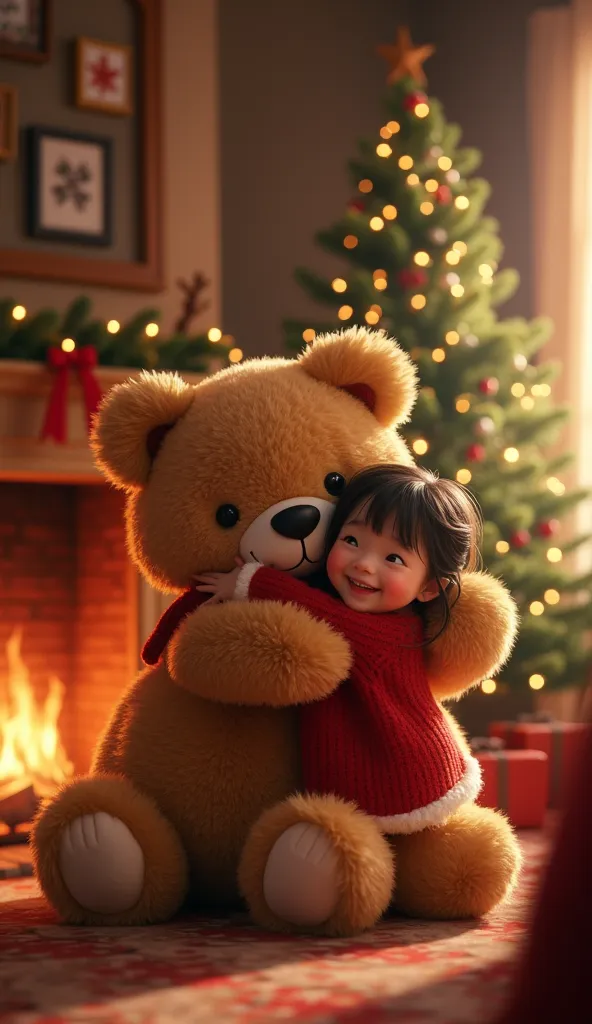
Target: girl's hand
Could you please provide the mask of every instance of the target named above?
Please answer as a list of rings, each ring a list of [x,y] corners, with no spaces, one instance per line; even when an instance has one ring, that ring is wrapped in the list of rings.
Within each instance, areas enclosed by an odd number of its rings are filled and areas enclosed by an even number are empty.
[[[213,594],[205,604],[213,604],[231,600],[234,596],[237,580],[242,564],[241,560],[241,566],[227,573],[203,573],[192,578],[197,585],[195,589],[201,592]]]

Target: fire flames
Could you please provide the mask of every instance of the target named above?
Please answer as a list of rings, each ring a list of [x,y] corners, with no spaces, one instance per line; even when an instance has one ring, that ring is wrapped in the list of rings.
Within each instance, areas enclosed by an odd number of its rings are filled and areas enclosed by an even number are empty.
[[[65,688],[61,680],[54,675],[50,675],[47,694],[44,702],[38,704],[27,667],[21,655],[22,628],[16,628],[6,643],[6,655],[8,666],[8,675],[5,701],[0,689],[0,782],[23,780],[24,785],[33,783],[40,795],[53,790],[73,773],[73,765],[68,759],[59,736],[58,721],[62,706]]]

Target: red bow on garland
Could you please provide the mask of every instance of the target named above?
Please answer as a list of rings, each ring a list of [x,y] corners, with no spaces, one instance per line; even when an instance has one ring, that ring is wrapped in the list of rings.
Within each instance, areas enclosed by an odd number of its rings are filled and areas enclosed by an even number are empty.
[[[54,375],[54,380],[41,433],[41,439],[52,438],[56,443],[65,444],[67,439],[67,399],[69,374],[70,370],[77,371],[82,390],[88,430],[90,431],[92,418],[98,407],[101,397],[101,391],[92,371],[97,363],[97,352],[93,346],[84,346],[71,352],[66,352],[57,347],[50,347],[47,354],[47,363]]]

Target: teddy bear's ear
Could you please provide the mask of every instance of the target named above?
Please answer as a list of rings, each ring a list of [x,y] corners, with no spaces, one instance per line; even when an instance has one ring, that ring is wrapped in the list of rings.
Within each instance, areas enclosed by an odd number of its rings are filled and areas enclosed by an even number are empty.
[[[414,364],[398,344],[383,331],[372,331],[358,326],[338,332],[318,336],[315,340],[299,357],[300,366],[312,377],[351,394],[367,406],[381,425],[385,426],[403,423],[408,420],[415,401],[417,388],[417,375]]]
[[[134,489],[143,486],[147,481],[153,461],[167,433],[187,410],[193,401],[195,390],[174,373],[143,372],[140,377],[114,386],[103,399],[94,422],[90,442],[98,466],[112,483],[123,489]]]

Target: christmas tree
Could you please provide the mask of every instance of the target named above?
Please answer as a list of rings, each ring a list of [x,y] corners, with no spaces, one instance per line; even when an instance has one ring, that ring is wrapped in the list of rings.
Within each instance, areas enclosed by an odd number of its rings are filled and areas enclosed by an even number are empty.
[[[333,309],[330,318],[307,324],[292,320],[285,322],[288,348],[298,351],[322,332],[346,325],[367,324],[392,334],[417,363],[420,381],[419,398],[410,424],[403,430],[418,462],[468,486],[478,499],[484,515],[483,563],[487,570],[507,583],[521,611],[521,629],[512,659],[502,672],[502,686],[542,689],[586,684],[591,655],[585,637],[592,624],[592,574],[578,576],[573,567],[575,553],[590,537],[579,536],[566,540],[560,523],[586,495],[584,491],[568,491],[560,476],[571,462],[568,453],[548,454],[559,436],[568,411],[553,404],[550,385],[559,367],[536,358],[552,327],[547,320],[499,319],[495,310],[517,289],[518,275],[511,269],[498,269],[502,251],[497,222],[483,213],[490,191],[487,182],[472,175],[481,160],[478,150],[459,146],[460,129],[446,122],[440,102],[426,95],[422,64],[433,48],[413,48],[407,30],[400,30],[395,45],[378,48],[390,64],[385,118],[374,140],[360,143],[358,156],[348,164],[356,193],[338,222],[316,236],[320,247],[345,259],[348,268],[331,281],[307,269],[297,269],[297,278],[314,299]],[[492,693],[497,683],[487,679],[481,686]]]

